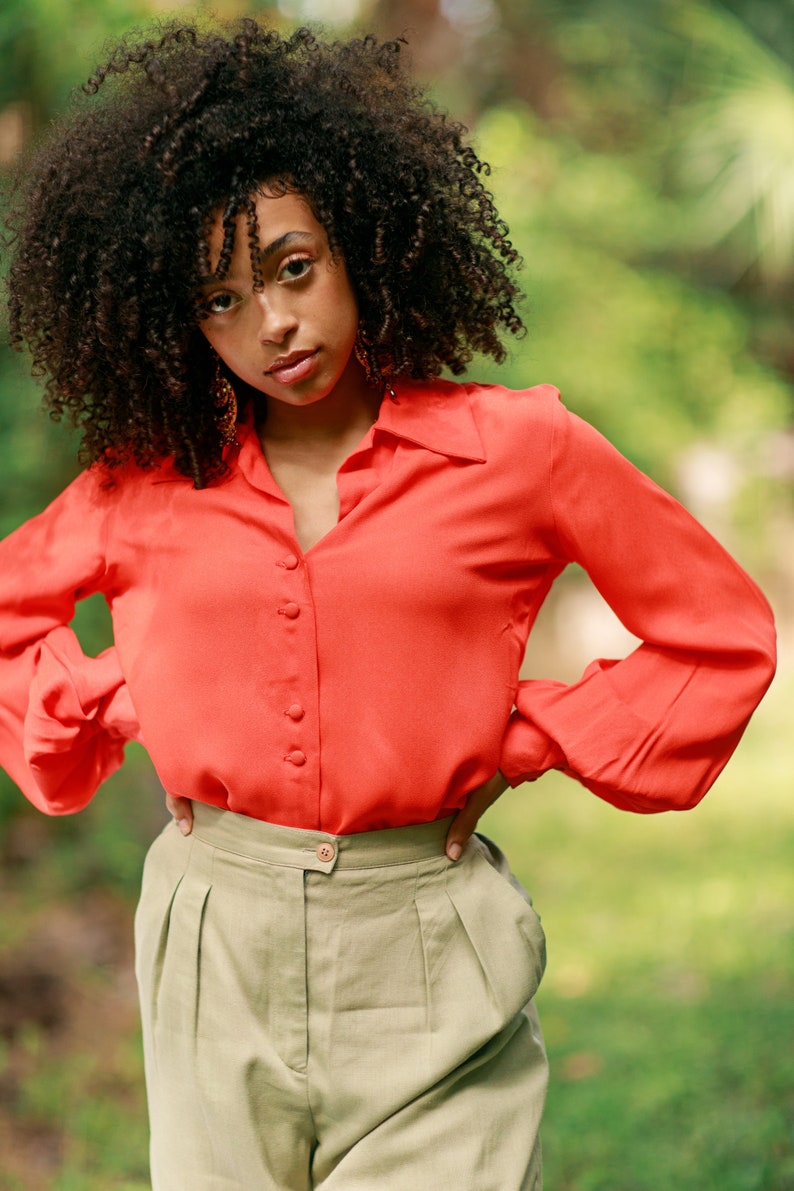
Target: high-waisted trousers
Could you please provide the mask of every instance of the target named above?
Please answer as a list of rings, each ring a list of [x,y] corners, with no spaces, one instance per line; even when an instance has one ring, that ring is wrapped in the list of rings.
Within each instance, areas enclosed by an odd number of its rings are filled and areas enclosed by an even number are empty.
[[[539,1128],[548,1077],[543,1041],[532,1001],[544,968],[545,946],[539,919],[496,846],[475,835],[456,864],[443,851],[449,821],[345,836],[277,826],[194,803],[194,833],[184,838],[172,822],[153,843],[147,857],[136,921],[137,974],[141,998],[154,1191],[539,1191],[541,1183]]]

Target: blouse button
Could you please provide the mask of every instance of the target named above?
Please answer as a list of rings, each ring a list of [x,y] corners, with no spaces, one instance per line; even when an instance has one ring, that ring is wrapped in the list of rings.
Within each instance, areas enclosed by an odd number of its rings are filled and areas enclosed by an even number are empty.
[[[293,570],[297,568],[299,564],[299,560],[297,556],[290,554],[280,561],[279,565],[280,565],[289,570]]]
[[[299,605],[291,601],[278,611],[290,619],[296,619],[300,614],[300,609]]]
[[[304,765],[307,759],[305,754],[300,750],[296,749],[286,755],[285,759],[295,765],[300,766]]]
[[[297,703],[294,703],[286,710],[285,714],[294,721],[299,721],[304,717],[305,712],[301,705]]]

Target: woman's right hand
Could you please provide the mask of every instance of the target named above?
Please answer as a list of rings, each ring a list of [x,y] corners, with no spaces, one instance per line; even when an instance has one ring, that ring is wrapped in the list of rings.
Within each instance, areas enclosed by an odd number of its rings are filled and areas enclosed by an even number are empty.
[[[166,794],[165,802],[167,809],[174,819],[181,833],[186,836],[191,833],[193,825],[192,803],[190,799]]]

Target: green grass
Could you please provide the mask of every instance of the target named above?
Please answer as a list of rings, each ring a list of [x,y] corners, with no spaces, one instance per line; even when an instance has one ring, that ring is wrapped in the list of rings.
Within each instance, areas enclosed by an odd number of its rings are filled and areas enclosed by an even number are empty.
[[[507,851],[514,869],[532,893],[549,938],[549,966],[538,999],[553,1076],[543,1134],[547,1191],[789,1191],[794,1188],[794,865],[794,746],[791,729],[792,688],[782,681],[772,689],[728,769],[698,809],[684,814],[639,817],[617,812],[555,774],[502,798],[482,823]]]

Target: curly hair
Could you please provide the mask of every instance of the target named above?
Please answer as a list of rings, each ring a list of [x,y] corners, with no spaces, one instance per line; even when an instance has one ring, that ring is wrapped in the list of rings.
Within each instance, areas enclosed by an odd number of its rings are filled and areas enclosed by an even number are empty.
[[[446,369],[459,376],[476,351],[503,360],[502,334],[523,331],[511,269],[519,259],[481,178],[490,171],[465,140],[466,129],[433,106],[400,67],[400,40],[382,43],[372,37],[326,43],[304,28],[285,38],[248,18],[233,28],[168,23],[157,27],[156,36],[127,36],[83,87],[66,115],[33,156],[17,190],[16,210],[8,219],[15,249],[9,277],[11,343],[31,349],[34,373],[46,378],[45,402],[55,418],[67,413],[82,430],[82,462],[134,460],[144,466],[166,456],[199,487],[223,473],[222,444],[214,418],[211,352],[200,330],[199,286],[207,268],[206,237],[213,215],[222,210],[228,248],[238,212],[246,212],[253,247],[259,241],[250,198],[265,181],[303,194],[327,233],[332,253],[345,259],[377,379],[388,364],[392,374],[429,379]]]

